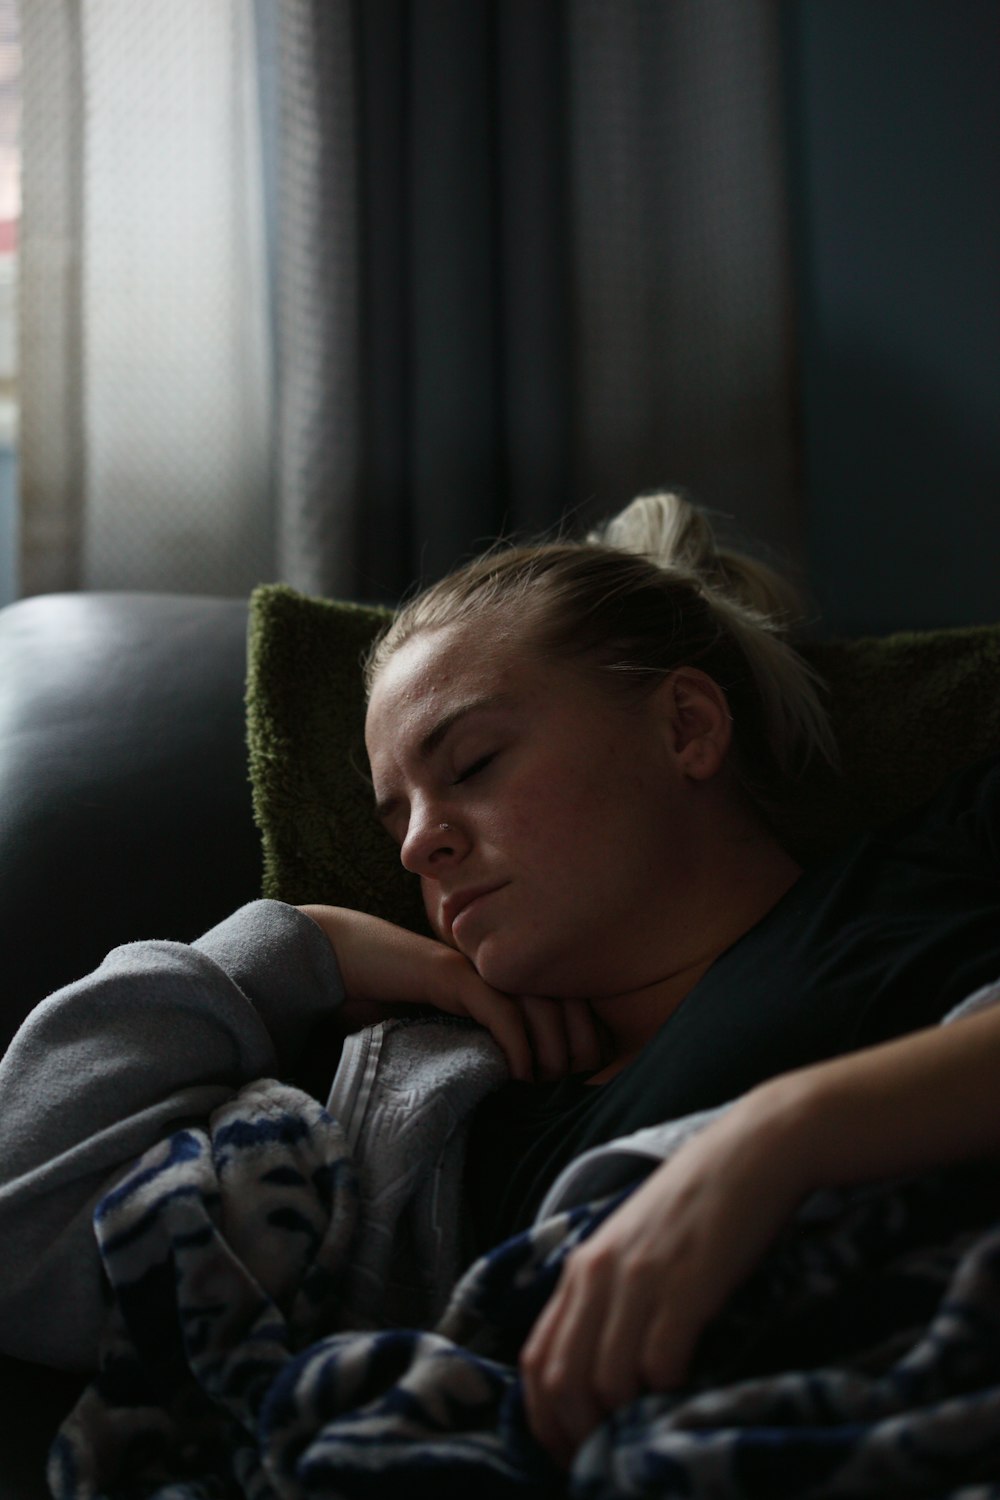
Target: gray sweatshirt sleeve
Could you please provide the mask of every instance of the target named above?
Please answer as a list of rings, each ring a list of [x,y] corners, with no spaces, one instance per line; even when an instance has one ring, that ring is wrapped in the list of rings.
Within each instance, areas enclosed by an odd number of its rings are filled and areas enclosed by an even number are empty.
[[[250,1080],[288,1074],[309,1029],[342,1001],[342,986],[332,949],[318,925],[291,906],[264,900],[249,904],[191,945],[163,941],[133,943],[114,950],[94,973],[49,997],[28,1017],[0,1063],[0,1351],[67,1368],[92,1368],[107,1306],[91,1218],[96,1201],[137,1156],[178,1126],[202,1121]]]

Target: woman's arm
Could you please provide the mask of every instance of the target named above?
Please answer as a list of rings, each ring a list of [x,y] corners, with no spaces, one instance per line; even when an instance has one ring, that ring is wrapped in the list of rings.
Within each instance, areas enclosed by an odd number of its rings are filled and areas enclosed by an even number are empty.
[[[377,917],[350,909],[323,905],[307,905],[299,908],[323,930],[336,956],[346,996],[342,1012],[346,1031],[357,1030],[409,1005],[429,1005],[453,1015],[474,1019],[489,1031],[502,1050],[512,1077],[522,1081],[557,1079],[573,1072],[594,1072],[606,1061],[604,1033],[586,1001],[509,996],[486,984],[466,957],[438,940],[416,934]]]
[[[0,1350],[26,1358],[72,1368],[92,1366],[105,1313],[101,1272],[91,1221],[94,1205],[123,1170],[149,1147],[183,1124],[202,1122],[246,1083],[265,1076],[287,1076],[313,1024],[341,1004],[342,988],[333,954],[316,927],[290,906],[263,900],[243,908],[192,945],[170,942],[133,943],[114,950],[94,973],[52,995],[28,1017],[0,1062]]]
[[[654,1173],[566,1263],[560,1282],[525,1345],[521,1360],[529,1422],[538,1439],[560,1461],[568,1463],[579,1444],[606,1414],[645,1390],[666,1390],[682,1382],[700,1333],[754,1266],[803,1198],[818,1187],[849,1185],[1000,1153],[1000,1005],[955,1022],[778,1077],[751,1091]]]

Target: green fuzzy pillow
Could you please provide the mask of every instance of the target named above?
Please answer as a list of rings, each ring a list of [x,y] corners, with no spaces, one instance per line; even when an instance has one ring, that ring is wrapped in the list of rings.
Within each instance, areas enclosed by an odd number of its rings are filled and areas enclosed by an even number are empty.
[[[426,930],[418,882],[401,868],[398,851],[375,816],[363,732],[365,709],[361,662],[371,642],[392,616],[387,610],[306,597],[281,584],[258,587],[250,601],[247,702],[249,759],[255,816],[263,837],[263,894],[297,905],[318,902],[364,910],[419,930]]]
[[[255,814],[264,842],[264,893],[295,905],[318,901],[363,909],[418,930],[425,928],[417,881],[402,870],[396,849],[374,816],[363,736],[364,700],[360,661],[373,639],[390,617],[386,610],[306,597],[281,584],[258,588],[251,598],[248,664],[248,741]],[[803,860],[829,852],[861,829],[880,825],[928,798],[951,772],[1000,749],[1000,625],[811,644],[804,652],[829,685],[831,710],[842,757],[842,776],[815,766],[794,790],[778,830]]]

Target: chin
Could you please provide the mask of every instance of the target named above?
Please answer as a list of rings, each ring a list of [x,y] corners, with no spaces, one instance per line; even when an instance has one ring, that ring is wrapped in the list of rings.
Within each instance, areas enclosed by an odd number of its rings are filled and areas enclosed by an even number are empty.
[[[573,998],[587,993],[586,989],[574,985],[562,963],[527,953],[522,948],[514,953],[510,944],[487,940],[478,946],[476,953],[468,956],[482,979],[493,988],[512,996],[532,996],[558,998]]]
[[[487,939],[476,945],[475,951],[467,955],[480,977],[493,988],[512,995],[535,993],[533,989],[524,987],[532,983],[533,966],[526,962],[523,953],[513,953],[510,943]]]

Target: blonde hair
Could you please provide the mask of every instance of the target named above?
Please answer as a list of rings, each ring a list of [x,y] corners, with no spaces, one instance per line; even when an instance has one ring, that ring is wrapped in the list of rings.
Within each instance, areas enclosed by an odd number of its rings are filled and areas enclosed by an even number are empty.
[[[733,719],[737,772],[743,787],[764,811],[780,799],[781,789],[816,754],[834,764],[837,752],[816,675],[786,638],[801,614],[795,590],[770,567],[746,555],[718,545],[708,514],[675,491],[643,494],[585,540],[510,547],[490,552],[445,577],[407,603],[371,649],[365,671],[368,692],[388,659],[415,634],[452,624],[488,620],[503,638],[530,639],[534,647],[558,656],[591,662],[622,685],[646,692],[668,673],[684,665],[703,669],[725,691]]]

